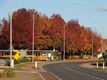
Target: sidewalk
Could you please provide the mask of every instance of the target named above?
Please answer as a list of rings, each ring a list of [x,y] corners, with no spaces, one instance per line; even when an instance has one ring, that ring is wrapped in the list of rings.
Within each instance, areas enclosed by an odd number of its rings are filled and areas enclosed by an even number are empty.
[[[44,64],[48,64],[53,62],[40,61],[36,62],[38,63],[38,67],[36,69],[35,67],[35,63],[27,63],[19,65],[18,65],[14,68],[13,69],[15,70],[16,74],[17,75],[13,78],[0,78],[0,80],[59,80],[57,78],[48,72],[43,69],[42,67]],[[0,67],[0,70],[3,69],[1,70],[6,69],[11,69],[13,68],[5,67]]]
[[[26,63],[22,65],[16,65],[18,66],[14,68],[15,72],[16,72],[16,76],[13,78],[0,78],[0,80],[43,80],[40,74],[38,73],[41,72],[40,66],[44,64],[46,62],[38,62],[38,67],[36,70],[34,67],[34,63]],[[0,67],[0,71],[2,69],[9,69],[9,67]]]

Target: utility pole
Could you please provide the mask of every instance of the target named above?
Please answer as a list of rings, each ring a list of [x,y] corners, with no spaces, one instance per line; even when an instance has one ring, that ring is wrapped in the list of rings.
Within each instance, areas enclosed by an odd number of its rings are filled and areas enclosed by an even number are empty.
[[[34,16],[34,11],[33,13],[32,20],[33,20],[32,33],[32,62],[34,62],[34,21],[35,17]]]
[[[12,15],[13,14],[9,15],[10,27],[10,67],[14,68],[12,67],[14,67],[14,63],[12,57]]]
[[[65,45],[66,47],[65,43],[66,45],[65,40],[65,36],[66,38],[65,33],[65,29],[66,23],[64,26],[64,37],[63,35],[64,39],[64,47],[63,45],[64,49],[63,56],[63,61],[65,58]]]
[[[93,29],[92,32],[92,59],[93,57],[93,52],[94,54],[93,49]]]

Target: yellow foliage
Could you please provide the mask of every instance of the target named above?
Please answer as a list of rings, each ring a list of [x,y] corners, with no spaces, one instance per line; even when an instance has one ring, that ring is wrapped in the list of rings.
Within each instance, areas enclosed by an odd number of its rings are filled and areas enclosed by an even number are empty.
[[[19,60],[20,58],[20,51],[18,50],[14,50],[12,51],[16,53],[13,58],[16,60]]]

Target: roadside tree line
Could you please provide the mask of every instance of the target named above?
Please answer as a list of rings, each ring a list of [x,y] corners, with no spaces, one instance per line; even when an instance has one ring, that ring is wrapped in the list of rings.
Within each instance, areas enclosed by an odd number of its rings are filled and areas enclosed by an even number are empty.
[[[78,20],[71,20],[67,22],[65,22],[63,18],[58,14],[54,14],[50,17],[47,16],[40,13],[35,10],[31,9],[27,9],[23,8],[21,9],[16,10],[18,11],[13,12],[12,19],[12,35],[13,41],[12,41],[14,50],[15,49],[22,49],[20,48],[28,49],[32,49],[32,31],[33,21],[32,17],[34,12],[34,49],[40,50],[41,49],[55,49],[60,51],[63,52],[64,46],[64,28],[65,30],[65,49],[66,53],[74,53],[78,52],[87,51],[90,55],[92,51],[92,45],[93,47],[94,54],[95,52],[96,54],[98,50],[101,46],[101,42],[100,44],[101,38],[101,36],[94,31],[93,32],[91,28],[80,25]],[[0,49],[9,49],[10,35],[10,23],[9,19],[4,18],[1,22],[0,25]],[[93,46],[92,44],[92,34],[93,35]],[[78,54],[80,54],[79,52]]]

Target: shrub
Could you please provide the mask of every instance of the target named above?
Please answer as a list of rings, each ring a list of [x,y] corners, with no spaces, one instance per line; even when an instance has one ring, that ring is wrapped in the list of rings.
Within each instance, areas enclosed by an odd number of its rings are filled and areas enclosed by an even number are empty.
[[[10,59],[7,59],[6,62],[5,66],[6,64],[6,66],[10,66]],[[19,60],[14,60],[14,64],[20,64],[22,62]]]
[[[24,57],[26,58],[23,58],[19,60],[14,60],[14,64],[18,64],[28,62],[32,61],[31,60],[31,58]],[[10,66],[10,59],[7,59],[6,62],[5,66],[6,64],[6,66]]]
[[[21,63],[30,62],[32,60],[29,58],[25,57],[21,59]]]

